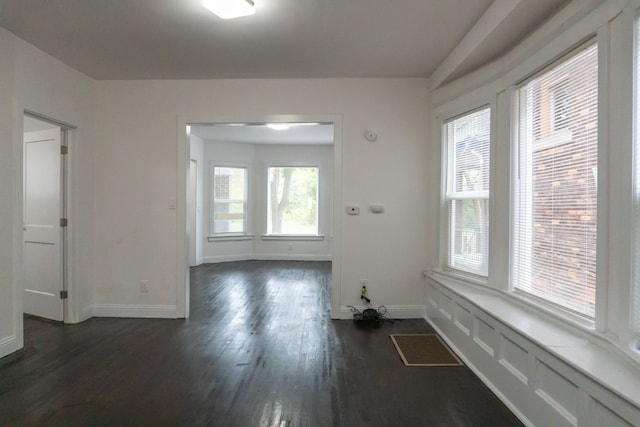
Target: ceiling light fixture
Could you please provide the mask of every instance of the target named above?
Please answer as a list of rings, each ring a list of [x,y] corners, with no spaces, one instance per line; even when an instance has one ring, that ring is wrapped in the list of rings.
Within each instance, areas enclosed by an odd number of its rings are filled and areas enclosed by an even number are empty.
[[[218,16],[223,19],[232,19],[245,16],[252,15],[255,13],[255,3],[251,0],[203,0],[202,5]]]
[[[267,123],[266,126],[272,129],[277,130],[285,130],[290,128],[290,124],[288,123]]]

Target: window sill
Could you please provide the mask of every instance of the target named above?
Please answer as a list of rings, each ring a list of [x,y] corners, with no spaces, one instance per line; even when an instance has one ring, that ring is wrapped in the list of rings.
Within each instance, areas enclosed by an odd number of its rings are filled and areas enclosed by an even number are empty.
[[[253,240],[253,235],[245,234],[241,234],[243,235],[220,235],[208,236],[207,240],[209,242],[232,241],[246,241]]]
[[[447,280],[454,281],[464,286],[467,285],[479,286],[480,289],[498,293],[503,298],[535,312],[539,311],[543,314],[555,319],[560,322],[566,323],[568,327],[574,327],[585,333],[594,334],[598,336],[594,328],[594,322],[573,312],[563,310],[550,305],[546,305],[542,300],[518,290],[510,292],[505,289],[495,287],[490,285],[486,277],[477,275],[460,270],[454,270],[434,269],[430,272],[424,272],[425,276],[432,275],[437,280],[439,276]]]
[[[325,237],[324,235],[290,235],[282,234],[276,235],[273,234],[269,235],[262,235],[262,240],[269,241],[323,241]]]
[[[440,277],[451,280],[460,282],[462,284],[466,283],[481,286],[488,286],[487,278],[482,276],[472,274],[461,270],[447,269],[439,269],[434,269],[430,272],[425,271],[424,273],[425,277],[431,277],[437,280]]]
[[[581,327],[548,315],[526,301],[513,297],[508,293],[459,278],[454,278],[439,272],[424,272],[426,278],[433,281],[489,314],[497,320],[598,383],[602,384],[635,405],[640,407],[640,396],[637,392],[640,388],[640,357],[628,354],[592,329]]]

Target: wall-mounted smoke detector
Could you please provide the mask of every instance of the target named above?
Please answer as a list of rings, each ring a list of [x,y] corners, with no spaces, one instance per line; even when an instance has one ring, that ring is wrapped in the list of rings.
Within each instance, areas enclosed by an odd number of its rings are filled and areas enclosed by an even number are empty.
[[[375,132],[370,130],[366,130],[364,134],[365,137],[367,141],[371,142],[375,142],[377,140],[378,136]]]

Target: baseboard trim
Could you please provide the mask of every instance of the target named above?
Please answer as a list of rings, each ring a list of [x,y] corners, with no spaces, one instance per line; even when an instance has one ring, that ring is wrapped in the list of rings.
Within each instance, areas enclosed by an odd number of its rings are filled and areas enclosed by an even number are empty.
[[[226,262],[247,261],[255,259],[253,255],[223,255],[219,256],[206,256],[202,258],[202,264],[212,264]]]
[[[0,340],[0,358],[8,355],[18,350],[19,350],[18,343],[16,335],[11,335]]]
[[[387,312],[387,317],[394,319],[421,319],[425,318],[425,306],[421,305],[385,305]],[[350,307],[344,306],[340,307],[339,319],[348,320],[353,318],[353,313]],[[368,307],[363,306],[356,306],[354,307],[361,311]],[[373,308],[377,308],[377,306],[373,306]]]
[[[93,305],[88,305],[81,308],[80,311],[79,316],[79,320],[78,318],[79,323],[87,320],[93,317],[94,315],[93,309]]]
[[[332,255],[312,254],[257,254],[252,258],[256,260],[291,261],[332,261]]]
[[[177,318],[177,307],[174,305],[131,305],[109,304],[95,304],[91,307],[91,311],[94,317],[111,317],[134,318],[162,318],[173,319]]]
[[[203,257],[202,262],[206,264],[213,263],[244,261],[258,260],[273,261],[332,261],[332,255],[300,254],[251,254],[249,255],[233,255],[211,256]]]

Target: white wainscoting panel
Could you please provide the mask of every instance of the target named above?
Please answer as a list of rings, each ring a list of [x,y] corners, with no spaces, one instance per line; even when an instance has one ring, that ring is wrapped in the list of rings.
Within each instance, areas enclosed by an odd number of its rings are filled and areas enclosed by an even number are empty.
[[[577,425],[579,388],[560,373],[539,360],[537,362],[535,377],[536,383],[535,392],[552,407],[565,418],[572,425]]]
[[[467,309],[459,304],[455,303],[454,308],[454,323],[461,331],[467,335],[470,335],[473,327],[473,317]]]
[[[497,339],[497,334],[494,327],[480,318],[481,317],[474,317],[474,341],[482,348],[491,356],[494,356],[496,347]]]
[[[500,349],[499,362],[512,374],[526,385],[528,383],[529,373],[529,354],[526,349],[503,335],[500,335]]]
[[[632,424],[626,421],[607,407],[595,399],[591,399],[591,410],[594,415],[594,426],[619,427],[632,427]]]
[[[640,366],[615,349],[609,349],[603,344],[562,326],[513,301],[494,290],[466,284],[436,274],[426,276],[426,319],[467,364],[527,426],[568,426],[594,427],[607,426],[640,426]]]

